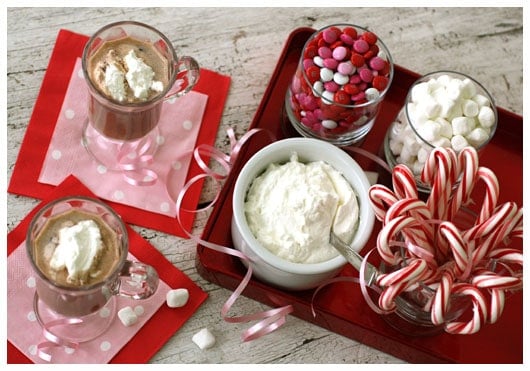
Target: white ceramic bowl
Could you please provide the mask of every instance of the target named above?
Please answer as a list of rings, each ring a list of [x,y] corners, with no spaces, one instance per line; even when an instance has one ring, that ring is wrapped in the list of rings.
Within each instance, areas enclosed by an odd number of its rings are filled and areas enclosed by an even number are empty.
[[[253,180],[263,172],[270,163],[283,163],[288,162],[293,152],[297,153],[300,162],[324,161],[340,172],[351,185],[358,197],[360,221],[351,245],[356,251],[360,251],[369,239],[372,231],[375,219],[374,214],[368,199],[368,193],[370,184],[364,172],[356,162],[346,152],[331,144],[318,139],[306,138],[291,138],[275,142],[265,147],[253,155],[243,167],[235,183],[232,202],[233,214],[231,226],[232,240],[235,247],[250,258],[253,274],[259,279],[271,285],[290,290],[301,290],[314,288],[328,279],[336,276],[347,262],[342,255],[321,263],[306,264],[290,262],[275,255],[257,241],[247,223],[244,211],[244,204],[247,191]]]

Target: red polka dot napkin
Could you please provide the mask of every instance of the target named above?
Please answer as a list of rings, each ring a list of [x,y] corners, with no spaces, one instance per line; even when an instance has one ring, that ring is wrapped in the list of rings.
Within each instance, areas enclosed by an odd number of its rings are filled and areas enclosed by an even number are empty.
[[[62,110],[71,79],[75,78],[72,73],[89,37],[60,29],[50,60],[15,166],[8,188],[8,192],[41,199],[46,196],[55,186],[62,175],[46,173],[52,167],[49,162],[62,157],[62,153],[48,150],[56,129],[56,125],[60,119],[69,120],[76,111]],[[195,113],[200,114],[202,105],[202,121],[200,127],[193,128],[198,131],[195,135],[195,145],[203,144],[214,145],[218,127],[230,85],[230,77],[202,68],[199,81],[192,91],[207,96],[207,101],[202,100]],[[160,201],[156,206],[130,205],[127,199],[131,194],[117,188],[116,191],[103,196],[127,222],[183,237],[187,236],[171,214],[172,206]],[[196,209],[202,187],[192,187],[182,206],[190,210]],[[176,172],[183,163],[170,162],[166,167],[168,173],[162,172],[162,178],[170,177],[173,183]],[[195,162],[191,161],[185,179],[190,179],[202,171]],[[195,216],[191,213],[184,213],[182,222],[185,229],[190,230]],[[103,178],[98,175],[99,186],[86,184],[97,194]],[[41,170],[47,160],[48,166],[40,182]],[[179,188],[170,188],[170,195],[178,194]]]
[[[109,329],[95,340],[80,344],[78,349],[63,347],[53,348],[50,352],[53,363],[143,363],[148,361],[162,346],[194,313],[207,297],[207,294],[182,272],[176,268],[157,250],[132,229],[128,227],[131,255],[138,260],[153,266],[157,271],[161,279],[158,290],[153,297],[140,301],[121,298],[116,298],[116,310],[130,305],[138,315],[138,321],[134,326],[126,327],[116,318]],[[25,234],[32,216],[39,210],[40,204],[7,236],[8,248],[7,270],[8,274],[7,327],[8,346],[7,351],[7,362],[12,363],[43,362],[37,353],[37,344],[44,340],[40,326],[36,321],[36,317],[32,304],[34,289],[35,276],[30,267],[25,251]],[[41,205],[57,198],[69,195],[78,195],[95,196],[74,176],[69,176],[44,199]],[[180,308],[169,308],[165,302],[165,295],[170,288],[186,288],[190,295],[187,304]]]

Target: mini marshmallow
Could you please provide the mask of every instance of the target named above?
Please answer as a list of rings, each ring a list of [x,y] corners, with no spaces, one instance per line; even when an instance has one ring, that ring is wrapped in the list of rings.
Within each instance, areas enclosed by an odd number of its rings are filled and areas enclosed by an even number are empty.
[[[129,327],[135,324],[138,320],[138,316],[130,306],[126,306],[118,311],[118,316],[123,325]]]
[[[424,164],[427,160],[431,151],[430,149],[423,147],[419,149],[417,154],[417,158],[419,162]]]
[[[489,131],[490,130],[479,127],[471,131],[466,137],[466,138],[471,145],[475,147],[478,147],[485,143],[489,137]]]
[[[464,135],[464,136],[470,133],[475,127],[475,122],[472,118],[461,116],[453,118],[451,122],[454,136],[455,135]]]
[[[187,302],[189,298],[189,292],[187,289],[183,288],[178,288],[180,289],[176,289],[168,291],[166,295],[166,301],[167,305],[171,308],[175,308],[184,306]]]
[[[435,120],[440,126],[440,128],[439,135],[447,138],[451,138],[453,135],[453,131],[452,126],[450,122],[441,117],[439,117]]]
[[[412,164],[412,165],[411,169],[414,174],[421,174],[422,171],[424,166],[425,162],[421,162],[418,160]]]
[[[418,127],[417,126],[417,131],[420,137],[424,139],[424,140],[428,142],[432,142],[438,139],[440,136],[441,125],[437,122],[436,121],[428,120],[426,123]]]
[[[389,147],[392,152],[394,155],[398,155],[402,151],[403,147],[403,142],[400,141],[395,139],[390,139],[389,142]]]
[[[457,152],[461,151],[461,150],[469,145],[468,141],[461,135],[455,135],[451,140],[451,145],[453,149]]]
[[[479,108],[478,104],[474,101],[470,99],[465,99],[462,104],[462,111],[465,117],[473,117],[477,116],[479,112]]]
[[[478,120],[481,126],[485,127],[486,128],[491,128],[495,123],[495,115],[493,110],[488,106],[482,106],[479,111],[478,116]]]
[[[480,106],[478,107],[486,106],[490,106],[490,100],[485,96],[481,94],[477,94],[471,99],[474,101]]]
[[[411,91],[411,98],[412,102],[416,102],[420,101],[423,97],[428,96],[430,95],[429,90],[429,86],[426,82],[422,82],[413,86],[412,90]]]
[[[447,92],[447,96],[451,99],[456,100],[454,101],[461,99],[463,91],[463,81],[457,78],[453,78],[448,82],[450,83],[446,86]]]
[[[440,115],[442,107],[441,104],[436,101],[433,97],[429,96],[418,102],[417,107],[418,110],[421,110],[422,114],[423,114],[430,119],[438,117]]]
[[[476,95],[476,87],[472,80],[468,78],[464,78],[462,81],[462,98],[469,99]]]
[[[194,335],[193,334],[192,341],[202,350],[207,349],[211,347],[215,344],[215,338],[211,332],[206,328],[202,328],[199,332]]]

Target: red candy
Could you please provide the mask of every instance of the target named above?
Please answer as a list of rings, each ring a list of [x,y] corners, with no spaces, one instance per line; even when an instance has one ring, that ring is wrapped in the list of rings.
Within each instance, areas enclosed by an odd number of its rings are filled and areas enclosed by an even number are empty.
[[[388,77],[379,75],[373,78],[372,83],[373,87],[380,91],[382,91],[385,89],[387,85],[389,80]]]

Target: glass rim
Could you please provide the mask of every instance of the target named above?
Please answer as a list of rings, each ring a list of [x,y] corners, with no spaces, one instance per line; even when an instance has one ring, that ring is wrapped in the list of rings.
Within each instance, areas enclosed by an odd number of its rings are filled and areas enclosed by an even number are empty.
[[[71,196],[66,196],[55,199],[47,203],[40,208],[31,219],[27,229],[25,242],[27,255],[33,269],[46,284],[54,287],[60,290],[80,294],[91,291],[104,285],[109,281],[109,278],[114,276],[120,272],[127,259],[129,248],[129,240],[126,226],[121,217],[108,205],[102,201],[93,197],[81,195],[73,195]],[[62,285],[54,282],[40,270],[35,261],[31,243],[30,242],[33,231],[38,220],[49,210],[59,203],[64,202],[72,201],[79,200],[92,202],[102,207],[112,215],[116,220],[120,228],[123,232],[120,243],[122,252],[120,261],[115,267],[112,272],[107,275],[102,281],[89,285],[84,285],[77,287]]]
[[[302,65],[303,61],[303,54],[310,42],[321,32],[332,27],[352,27],[365,32],[372,32],[377,36],[377,40],[376,44],[380,44],[383,48],[390,66],[390,69],[388,77],[388,83],[384,90],[382,91],[377,99],[358,104],[343,104],[330,100],[314,90],[313,87],[308,78],[304,68],[301,68],[303,78],[310,87],[315,97],[325,100],[327,104],[334,105],[345,108],[364,108],[381,102],[390,88],[394,75],[394,63],[390,52],[383,40],[374,32],[365,27],[359,26],[355,24],[343,23],[335,23],[323,27],[317,30],[308,38],[304,44],[300,58],[299,65]]]
[[[119,102],[112,98],[110,98],[101,92],[97,86],[93,83],[88,72],[87,60],[87,56],[94,42],[98,39],[100,34],[112,28],[124,25],[129,25],[146,29],[158,35],[162,39],[169,49],[175,63],[179,60],[175,49],[171,41],[164,34],[154,27],[144,23],[136,21],[118,21],[116,22],[110,23],[100,28],[92,35],[84,46],[81,60],[83,73],[88,85],[90,89],[98,93],[98,98],[102,99],[107,103],[117,108],[147,108],[152,105],[160,103],[171,89],[176,80],[177,71],[169,60],[168,63],[172,68],[171,75],[168,83],[164,90],[151,99],[149,100],[137,102]]]
[[[479,151],[487,145],[493,138],[498,126],[498,111],[493,97],[487,89],[482,84],[472,77],[464,73],[450,70],[437,70],[421,76],[413,83],[409,89],[405,100],[404,109],[407,120],[416,136],[422,140],[422,142],[426,144],[433,149],[436,147],[422,137],[417,130],[409,114],[408,103],[411,101],[412,89],[419,84],[428,81],[428,79],[437,75],[445,74],[456,75],[470,80],[485,93],[490,102],[490,108],[494,111],[495,122],[487,140],[479,146],[474,148]]]

